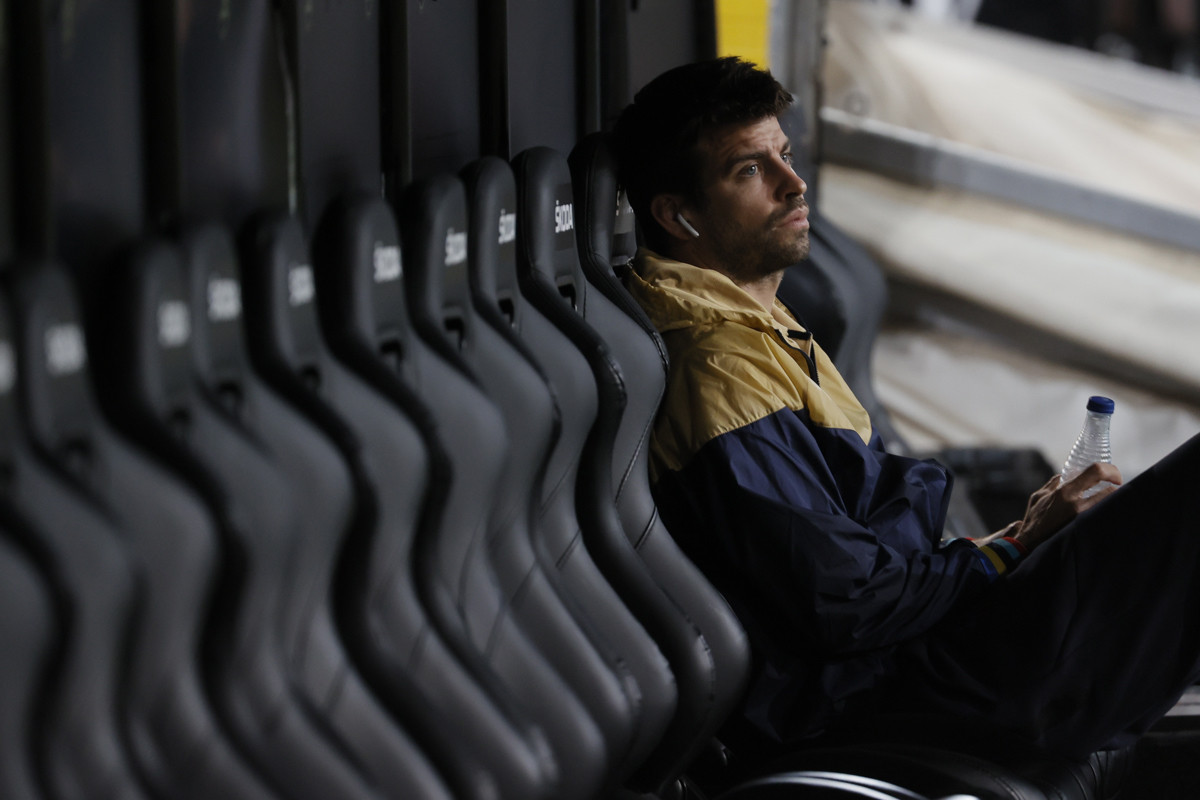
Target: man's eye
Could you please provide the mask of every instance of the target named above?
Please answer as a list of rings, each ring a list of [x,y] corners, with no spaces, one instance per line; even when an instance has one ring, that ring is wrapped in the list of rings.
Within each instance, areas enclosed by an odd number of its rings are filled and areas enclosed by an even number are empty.
[[[757,164],[750,164],[742,169],[742,174],[748,176],[753,176],[757,174],[759,169]]]
[[[790,152],[786,152],[780,155],[784,162],[789,164],[793,164],[794,160],[794,155]]]

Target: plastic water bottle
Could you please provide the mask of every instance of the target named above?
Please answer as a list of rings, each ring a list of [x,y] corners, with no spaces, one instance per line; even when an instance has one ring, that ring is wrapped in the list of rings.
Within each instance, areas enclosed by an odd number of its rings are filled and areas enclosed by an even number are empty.
[[[1091,396],[1087,403],[1085,420],[1081,431],[1062,467],[1060,478],[1060,485],[1072,479],[1091,464],[1100,462],[1111,463],[1110,424],[1115,405],[1111,399],[1103,396]],[[1102,482],[1084,492],[1084,497],[1089,497],[1112,483]]]

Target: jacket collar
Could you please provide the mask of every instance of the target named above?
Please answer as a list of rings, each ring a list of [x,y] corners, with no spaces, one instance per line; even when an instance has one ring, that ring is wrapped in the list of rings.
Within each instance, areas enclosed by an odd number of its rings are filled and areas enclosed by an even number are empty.
[[[756,299],[720,272],[665,258],[646,248],[640,248],[633,262],[633,269],[629,275],[628,288],[635,295],[655,326],[661,332],[724,322],[733,322],[767,332],[777,331],[789,340],[808,339],[808,333],[776,298],[770,311],[763,308]]]

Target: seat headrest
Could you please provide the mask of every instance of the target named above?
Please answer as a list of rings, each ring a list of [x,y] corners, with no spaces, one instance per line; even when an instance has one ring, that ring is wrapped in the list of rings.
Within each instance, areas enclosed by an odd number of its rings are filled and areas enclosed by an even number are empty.
[[[581,221],[580,250],[586,268],[589,263],[601,263],[615,266],[626,263],[635,255],[637,247],[636,227],[634,213],[622,188],[618,185],[616,164],[603,134],[598,132],[584,136],[572,151],[568,161],[575,190],[576,208]]]
[[[29,433],[38,444],[55,453],[70,442],[90,439],[96,406],[91,391],[87,344],[75,287],[64,268],[52,262],[23,265],[15,271],[12,282],[18,351],[17,368],[22,375],[23,401]]]
[[[196,327],[188,282],[181,254],[177,247],[163,240],[152,240],[143,244],[128,262],[124,277],[113,296],[115,306],[111,309],[114,341],[104,344],[114,352],[105,364],[111,369],[112,379],[121,382],[116,391],[131,396],[137,404],[147,406],[156,419],[166,419],[176,410],[190,403]]]
[[[321,351],[320,328],[317,316],[315,278],[302,226],[298,218],[286,213],[274,213],[254,219],[241,243],[246,301],[251,311],[247,316],[247,330],[254,347],[267,348],[295,372],[315,362]]]
[[[248,360],[245,348],[241,276],[235,243],[229,231],[220,225],[212,224],[188,230],[181,237],[185,271],[189,285],[194,336],[195,372],[204,384],[214,387],[223,384],[241,382],[247,373]]]
[[[1,291],[0,296],[0,465],[6,466],[11,463],[15,443],[19,428],[16,392],[21,388],[17,385],[20,377],[17,367],[16,346],[13,336],[11,316],[11,303],[7,291]]]
[[[624,189],[618,185],[617,190],[616,206],[610,262],[612,266],[617,267],[626,264],[633,259],[637,252],[638,246],[638,240],[635,214]]]
[[[406,340],[409,329],[399,232],[392,211],[382,199],[366,194],[342,198],[332,204],[321,220],[315,241],[315,264],[321,316],[333,342],[351,331],[355,338],[372,344],[391,343],[401,347]]]
[[[517,190],[512,170],[507,163],[497,157],[485,157],[474,162],[464,169],[461,176],[465,183],[469,198],[469,237],[471,244],[471,256],[469,260],[470,280],[473,290],[491,302],[502,296],[512,296],[517,290],[516,253],[517,231]]]
[[[518,191],[518,251],[522,257],[517,261],[557,283],[579,279],[579,261],[576,248],[574,199],[570,171],[566,158],[552,148],[536,147],[521,152],[514,160],[513,165]]]
[[[469,237],[468,233],[466,193],[461,180],[446,174],[440,174],[419,182],[407,189],[402,198],[400,215],[406,263],[405,280],[410,313],[414,319],[439,323],[448,308],[465,309],[470,303],[467,278]]]

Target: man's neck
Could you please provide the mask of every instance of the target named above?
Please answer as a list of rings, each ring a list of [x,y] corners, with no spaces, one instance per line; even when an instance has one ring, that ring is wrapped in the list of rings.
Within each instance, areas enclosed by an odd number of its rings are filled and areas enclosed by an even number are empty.
[[[747,280],[726,270],[708,263],[687,245],[668,249],[662,254],[670,258],[702,268],[711,269],[724,275],[754,298],[768,312],[773,308],[778,288],[782,282],[783,270]]]
[[[768,313],[773,308],[777,292],[782,280],[783,272],[781,271],[750,281],[742,281],[733,276],[729,276],[733,282],[753,297]]]

